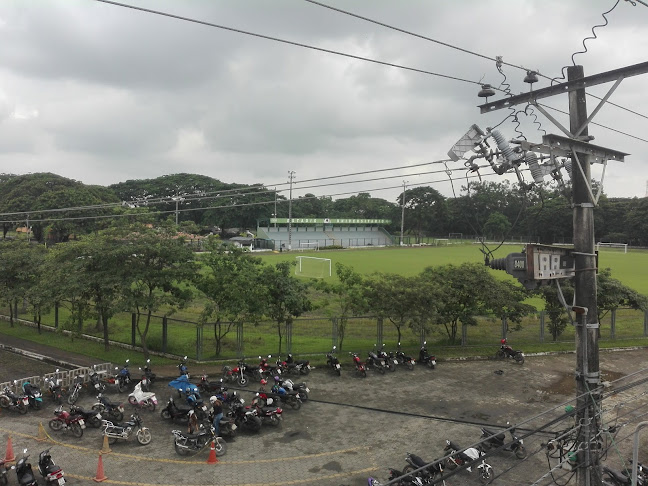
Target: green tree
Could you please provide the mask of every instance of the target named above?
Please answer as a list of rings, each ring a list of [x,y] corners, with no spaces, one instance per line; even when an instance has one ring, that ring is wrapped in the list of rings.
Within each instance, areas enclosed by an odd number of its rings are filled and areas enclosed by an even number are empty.
[[[504,239],[510,232],[512,225],[502,213],[498,212],[492,212],[484,225],[483,231],[485,236],[497,239]]]
[[[557,289],[555,285],[545,285],[536,290],[536,291],[545,302],[545,313],[549,320],[548,326],[553,342],[557,341],[558,337],[564,332],[570,320],[565,308],[558,298]],[[565,289],[561,282],[561,289]]]
[[[260,276],[262,265],[261,260],[240,248],[220,244],[216,241],[212,241],[208,247],[209,253],[204,261],[207,270],[201,276],[197,286],[208,299],[201,315],[201,320],[204,325],[209,319],[215,319],[214,327],[215,351],[217,357],[221,354],[223,341],[235,324],[250,321],[256,322],[262,314],[264,309],[259,304],[263,296],[262,282]]]
[[[434,234],[438,235],[445,234],[447,211],[445,199],[436,189],[429,187],[416,187],[405,191],[405,229],[412,231],[416,234],[418,243],[424,234]],[[403,194],[401,193],[396,201],[402,205],[403,201]]]
[[[282,352],[282,341],[286,326],[291,324],[295,318],[312,309],[312,303],[309,299],[307,285],[293,276],[291,270],[296,262],[279,262],[273,266],[269,265],[263,267],[261,274],[261,281],[265,289],[262,302],[266,315],[276,322],[279,341],[278,354]]]
[[[445,326],[446,333],[451,343],[456,343],[458,324],[477,325],[476,316],[492,314],[501,317],[506,317],[514,322],[519,322],[523,316],[535,309],[531,306],[522,302],[528,294],[520,287],[506,281],[501,281],[494,278],[485,266],[473,263],[466,263],[458,266],[452,265],[425,268],[421,274],[422,278],[439,283],[437,295],[435,323]]]

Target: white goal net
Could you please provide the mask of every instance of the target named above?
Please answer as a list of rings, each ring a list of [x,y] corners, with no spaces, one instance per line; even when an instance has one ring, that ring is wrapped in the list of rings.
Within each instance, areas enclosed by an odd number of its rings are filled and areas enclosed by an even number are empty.
[[[303,277],[318,278],[322,278],[331,277],[332,273],[332,264],[331,259],[305,256],[297,256],[297,263],[295,271],[295,275]]]
[[[614,243],[598,242],[596,245],[596,250],[598,251],[603,248],[608,249],[615,249],[621,251],[623,251],[623,253],[627,253],[627,250],[628,244],[622,243]]]
[[[317,241],[312,242],[306,241],[299,241],[299,244],[298,249],[301,251],[318,251],[319,249],[319,242]]]

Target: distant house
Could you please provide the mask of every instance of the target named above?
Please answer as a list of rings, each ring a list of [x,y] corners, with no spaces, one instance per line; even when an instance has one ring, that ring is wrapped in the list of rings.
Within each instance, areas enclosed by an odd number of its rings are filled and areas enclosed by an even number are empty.
[[[247,236],[235,236],[225,241],[241,248],[245,247],[250,249],[250,250],[254,249],[254,242],[255,238]]]

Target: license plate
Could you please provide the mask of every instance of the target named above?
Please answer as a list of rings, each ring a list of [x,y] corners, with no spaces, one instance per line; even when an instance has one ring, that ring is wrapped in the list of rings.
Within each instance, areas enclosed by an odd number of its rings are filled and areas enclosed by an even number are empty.
[[[102,419],[102,415],[99,413],[96,415],[97,419],[101,420]]]
[[[340,364],[336,364],[336,369],[340,369],[341,367],[341,365]]]
[[[58,479],[58,484],[61,486],[65,484],[65,479],[62,477]]]
[[[231,428],[233,431],[237,429],[237,425],[236,424],[232,424],[231,427]]]
[[[118,408],[120,412],[124,412],[124,408],[123,406],[119,406]]]
[[[436,360],[432,360],[432,364],[435,365],[436,365]]]
[[[380,365],[384,366],[385,364],[384,360],[381,360],[380,363]]]
[[[77,422],[83,427],[85,424],[85,423],[83,419],[81,419]]]
[[[395,358],[393,361],[394,364],[398,364],[398,362]]]

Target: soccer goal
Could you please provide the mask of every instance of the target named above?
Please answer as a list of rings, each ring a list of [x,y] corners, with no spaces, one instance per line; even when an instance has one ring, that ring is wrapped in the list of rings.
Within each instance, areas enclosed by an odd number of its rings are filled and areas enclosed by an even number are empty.
[[[301,241],[300,239],[298,249],[301,251],[318,251],[319,249],[319,242],[317,241]]]
[[[295,273],[296,276],[315,278],[324,278],[332,276],[332,264],[331,259],[305,256],[296,256],[297,262]]]
[[[612,243],[598,242],[596,245],[596,249],[598,252],[600,248],[607,248],[614,249],[623,250],[623,253],[627,253],[627,250],[628,244],[622,243]]]

